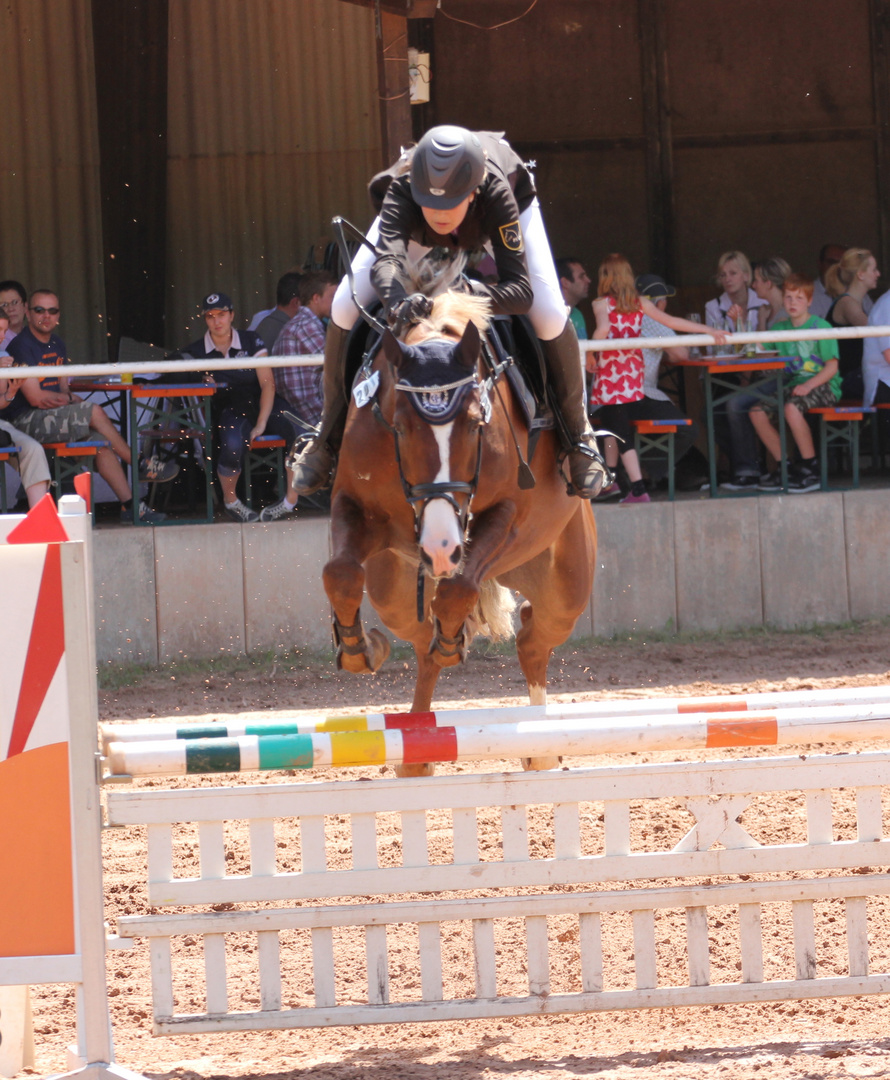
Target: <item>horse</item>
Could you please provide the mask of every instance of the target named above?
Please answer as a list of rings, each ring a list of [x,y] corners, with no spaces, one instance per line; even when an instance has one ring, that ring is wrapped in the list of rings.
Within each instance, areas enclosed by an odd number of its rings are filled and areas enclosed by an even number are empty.
[[[363,591],[389,632],[413,645],[417,670],[411,711],[428,712],[440,670],[463,661],[475,633],[501,640],[513,635],[514,592],[521,594],[516,650],[531,704],[546,703],[547,668],[552,651],[566,640],[590,598],[596,555],[596,529],[590,502],[570,495],[561,473],[558,440],[554,430],[541,431],[533,457],[534,473],[522,481],[517,433],[528,433],[524,415],[501,365],[486,363],[481,340],[489,325],[489,301],[451,289],[433,299],[431,314],[398,340],[388,329],[383,332],[382,347],[360,372],[350,402],[331,501],[332,556],[323,569],[324,586],[331,604],[338,667],[353,672],[376,672],[389,654],[389,641],[379,629],[363,630],[360,614]],[[407,765],[397,768],[398,775],[430,775],[433,765]],[[555,768],[560,758],[524,759],[524,768]]]

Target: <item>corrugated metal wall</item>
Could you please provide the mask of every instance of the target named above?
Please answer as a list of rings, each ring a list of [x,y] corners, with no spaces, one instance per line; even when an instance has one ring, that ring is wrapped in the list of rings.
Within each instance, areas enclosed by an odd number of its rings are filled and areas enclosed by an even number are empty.
[[[232,293],[239,320],[274,302],[274,284],[283,271],[302,264],[310,244],[329,232],[330,218],[339,213],[363,227],[371,221],[365,183],[381,164],[373,12],[335,0],[171,0],[169,56],[168,279],[167,344],[180,346],[199,328],[194,317],[199,298],[213,288]]]
[[[13,0],[3,5],[3,131],[0,140],[0,277],[18,279],[30,290],[45,287],[59,291],[62,309],[60,330],[73,358],[82,361],[105,357],[104,301],[97,131],[89,0]]]

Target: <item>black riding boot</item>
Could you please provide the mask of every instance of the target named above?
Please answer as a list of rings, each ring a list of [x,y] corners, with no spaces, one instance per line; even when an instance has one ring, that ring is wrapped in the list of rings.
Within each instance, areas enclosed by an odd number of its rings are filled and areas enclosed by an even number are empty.
[[[349,333],[331,321],[326,334],[323,373],[323,414],[316,433],[307,441],[303,438],[295,442],[286,463],[293,473],[293,486],[299,495],[310,495],[332,483],[337,453],[342,437],[348,405],[345,384],[346,345]]]
[[[567,486],[569,493],[588,499],[594,498],[608,480],[609,472],[599,451],[587,414],[585,400],[585,384],[578,341],[573,324],[568,319],[562,332],[556,339],[540,341],[547,366],[547,375],[565,424],[564,448],[569,467],[570,482]]]

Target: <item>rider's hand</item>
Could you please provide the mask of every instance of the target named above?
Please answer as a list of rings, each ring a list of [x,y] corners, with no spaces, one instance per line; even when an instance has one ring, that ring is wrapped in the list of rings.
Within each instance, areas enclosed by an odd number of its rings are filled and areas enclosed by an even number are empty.
[[[420,293],[414,293],[403,300],[392,308],[389,313],[389,321],[394,335],[399,336],[405,328],[416,323],[429,316],[432,310],[432,299]]]

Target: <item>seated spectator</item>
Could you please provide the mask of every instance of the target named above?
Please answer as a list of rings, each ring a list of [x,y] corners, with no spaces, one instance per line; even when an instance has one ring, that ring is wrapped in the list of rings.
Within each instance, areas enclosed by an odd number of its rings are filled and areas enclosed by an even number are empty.
[[[771,328],[778,321],[788,317],[782,305],[784,281],[791,274],[791,268],[785,260],[779,257],[774,257],[754,265],[752,287],[758,298],[766,302],[758,311],[758,330],[763,331]]]
[[[258,324],[256,331],[268,351],[272,350],[282,329],[296,314],[300,306],[299,293],[299,286],[302,275],[295,272],[288,272],[279,279],[276,292],[276,307]]]
[[[753,277],[750,262],[741,251],[726,251],[719,257],[716,281],[724,290],[719,297],[708,302],[705,311],[705,319],[707,326],[730,332],[747,331],[752,332],[758,330],[758,312],[765,304],[750,287]]]
[[[111,446],[99,448],[95,458],[96,469],[121,502],[121,519],[125,522],[132,520],[132,493],[121,464],[131,465],[131,453],[128,444],[100,406],[84,402],[69,390],[67,377],[58,375],[45,378],[30,377],[20,380],[7,406],[5,419],[20,431],[43,443],[104,439]],[[9,351],[18,366],[63,366],[69,362],[65,342],[54,333],[59,321],[60,308],[57,295],[49,290],[37,290],[30,296],[26,325],[10,344]],[[160,482],[171,480],[179,471],[174,462],[161,462],[154,457],[139,460],[138,474],[141,480]],[[166,516],[139,502],[140,520],[151,522],[164,520]]]
[[[610,431],[622,441],[624,451],[617,451],[631,484],[631,491],[621,502],[627,504],[649,502],[633,440],[632,420],[645,418],[643,357],[639,349],[588,353],[587,368],[595,376],[591,397],[591,411],[597,413],[600,426]],[[597,299],[592,303],[596,326],[593,339],[624,339],[641,337],[642,317],[647,314],[656,324],[691,333],[701,333],[701,327],[690,321],[671,316],[657,307],[648,298],[639,296],[630,264],[618,253],[605,258],[599,269]],[[725,332],[717,330],[712,335],[718,344],[725,340]],[[609,463],[607,446],[607,465],[611,467],[618,462]]]
[[[660,420],[687,420],[685,414],[658,386],[662,362],[687,360],[689,351],[684,345],[663,349],[643,349],[644,373],[644,399],[639,404],[646,409],[641,419]],[[676,296],[676,290],[661,277],[653,274],[646,274],[638,277],[635,284],[639,294],[652,302],[659,311],[666,312],[669,297]],[[689,425],[680,426],[674,436],[675,467],[679,464],[697,440],[699,433],[698,425],[694,421]],[[676,330],[659,324],[648,315],[644,315],[641,324],[641,337],[666,337],[675,336]],[[667,476],[667,460],[659,456],[647,462],[647,472],[651,480],[657,481]]]
[[[876,287],[880,274],[874,256],[867,249],[851,248],[844,252],[840,260],[827,271],[825,280],[826,290],[835,299],[825,317],[832,327],[863,326],[867,324],[867,314],[864,304],[868,292]],[[859,338],[839,339],[839,363],[843,397],[862,402],[864,392],[862,372],[863,339]]]
[[[336,285],[334,278],[327,271],[309,271],[303,278],[300,285],[300,308],[282,331],[272,352],[276,356],[320,354],[324,352],[325,326],[322,320],[329,318]],[[322,383],[322,367],[294,367],[273,368],[276,390],[286,401],[306,431],[315,428],[321,420],[323,400]],[[261,521],[272,521],[289,515],[297,506],[298,494],[293,488],[289,471],[288,490],[281,501],[263,510],[260,516]]]
[[[4,412],[13,399],[18,388],[17,381],[0,376],[0,449],[14,445],[19,447],[19,453],[8,462],[19,472],[29,507],[33,507],[48,492],[50,485],[50,473],[45,451],[38,442],[18,430],[4,419]],[[13,361],[9,353],[0,344],[0,369],[11,366]],[[4,310],[0,306],[0,340],[2,340],[9,326],[9,320]]]
[[[284,415],[288,403],[276,394],[272,368],[261,366],[220,372],[215,378],[226,386],[214,396],[214,408],[217,415],[219,442],[217,473],[223,494],[225,513],[234,521],[248,523],[257,521],[260,516],[237,496],[236,488],[242,469],[242,461],[251,441],[263,434],[274,434],[291,442],[295,435],[293,426]],[[199,359],[239,357],[264,357],[269,354],[257,333],[233,329],[234,311],[232,300],[225,293],[213,292],[203,298],[201,309],[207,329],[205,336],[182,349],[183,358]]]
[[[705,312],[706,325],[734,332],[759,330],[760,309],[768,305],[750,287],[753,276],[749,261],[741,251],[729,251],[722,254],[718,260],[717,282],[724,290],[720,297],[708,302]],[[714,409],[715,435],[720,446],[729,459],[731,474],[720,486],[732,490],[743,490],[757,487],[761,470],[758,463],[759,449],[749,417],[751,401],[738,402],[738,398],[745,395],[736,395]],[[748,382],[748,375],[730,376],[725,380],[744,385]]]
[[[591,281],[580,260],[572,256],[555,259],[555,263],[561,291],[569,311],[569,317],[573,324],[579,341],[587,339],[587,330],[584,318],[579,305],[588,298]]]
[[[864,405],[869,406],[877,404],[890,405],[890,336],[864,339],[863,359]],[[878,299],[868,317],[868,325],[873,326],[890,326],[890,290]],[[890,445],[890,409],[878,411],[877,416],[885,446]]]
[[[818,260],[818,275],[814,282],[814,293],[810,308],[811,314],[821,318],[826,318],[832,304],[832,298],[827,292],[825,286],[825,277],[830,267],[838,263],[842,257],[847,246],[830,243],[824,245],[820,250]]]
[[[27,294],[23,285],[18,281],[10,279],[8,280],[0,281],[0,310],[6,313],[9,323],[7,330],[0,341],[0,347],[5,348],[8,344],[25,326],[27,311]]]
[[[783,391],[785,420],[797,446],[801,460],[797,467],[789,465],[789,492],[794,493],[810,492],[820,487],[819,466],[806,413],[809,408],[835,405],[840,398],[841,381],[838,372],[838,342],[831,339],[778,342],[774,347],[782,355],[788,357],[784,370],[787,379]],[[775,331],[829,328],[827,321],[810,314],[809,305],[813,291],[813,280],[802,275],[792,274],[786,279],[782,301],[789,318],[774,324]],[[776,408],[761,401],[752,406],[750,416],[756,432],[777,462],[781,460],[781,445],[775,422],[777,415]],[[761,479],[758,489],[768,491],[781,491],[781,471],[778,467],[773,473]]]

